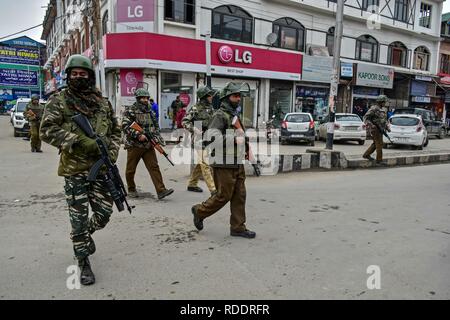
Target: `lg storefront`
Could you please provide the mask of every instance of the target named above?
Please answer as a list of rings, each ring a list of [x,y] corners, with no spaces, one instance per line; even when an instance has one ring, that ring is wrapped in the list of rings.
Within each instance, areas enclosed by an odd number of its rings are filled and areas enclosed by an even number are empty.
[[[206,41],[151,33],[116,33],[104,35],[104,62],[107,81],[107,91],[110,98],[114,103],[118,114],[125,106],[134,103],[133,93],[137,86],[147,87],[152,97],[158,102],[161,128],[170,128],[169,107],[178,94],[188,108],[196,102],[196,89],[205,83],[206,65]],[[277,81],[293,88],[295,82],[301,80],[302,66],[302,54],[280,50],[251,47],[213,41],[211,45],[211,63],[212,83],[213,89],[220,89],[229,81],[247,82],[250,86],[250,94],[244,97],[242,104],[245,124],[250,127],[261,126],[263,121],[269,117],[269,106],[271,99],[271,82]],[[133,46],[124,46],[123,43],[133,43]]]

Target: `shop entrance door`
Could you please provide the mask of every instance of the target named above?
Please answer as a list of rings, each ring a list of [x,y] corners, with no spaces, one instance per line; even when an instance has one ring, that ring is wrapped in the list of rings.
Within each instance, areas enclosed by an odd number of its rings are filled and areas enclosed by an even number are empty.
[[[248,128],[254,128],[256,119],[258,90],[258,81],[241,79],[214,78],[212,78],[212,85],[213,89],[217,90],[221,90],[228,82],[233,82],[240,83],[245,82],[249,84],[250,88],[250,93],[242,97],[241,101],[241,105],[242,109],[241,116],[244,126]]]
[[[279,127],[285,115],[291,111],[293,91],[293,86],[291,82],[285,81],[279,81],[271,80],[270,84],[270,88],[269,109],[268,120],[272,119],[273,116],[275,116],[273,124],[277,127]]]

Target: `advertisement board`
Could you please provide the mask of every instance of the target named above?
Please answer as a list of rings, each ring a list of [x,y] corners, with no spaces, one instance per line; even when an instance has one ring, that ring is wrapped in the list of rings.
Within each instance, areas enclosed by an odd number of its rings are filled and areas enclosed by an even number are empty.
[[[0,46],[0,63],[22,64],[25,65],[39,65],[39,54],[38,50],[34,49],[22,48],[17,48],[6,46]]]
[[[155,0],[117,0],[117,23],[116,21],[117,32],[121,33],[132,32],[152,32],[154,28],[155,4]]]
[[[38,71],[32,71],[12,69],[8,69],[0,68],[0,85],[9,86],[21,86],[25,87],[30,86],[38,86]]]
[[[304,55],[303,58],[303,63],[302,80],[306,81],[327,83],[331,83],[333,57],[310,56]]]
[[[362,86],[393,89],[394,73],[394,69],[390,68],[372,65],[359,63],[357,66],[357,73],[356,85]]]

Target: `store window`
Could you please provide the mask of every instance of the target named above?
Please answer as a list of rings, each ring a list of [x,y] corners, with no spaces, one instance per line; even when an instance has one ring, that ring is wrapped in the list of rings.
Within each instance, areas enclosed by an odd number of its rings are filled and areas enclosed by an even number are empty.
[[[107,27],[108,21],[108,11],[106,11],[103,16],[102,21],[102,34],[104,35],[108,33],[108,25]]]
[[[294,112],[305,112],[310,113],[315,121],[319,121],[323,120],[328,112],[328,108],[329,88],[327,87],[296,86],[296,99]]]
[[[292,93],[293,87],[292,82],[271,80],[270,85],[269,111],[268,117],[270,121],[274,115],[274,125],[278,128],[281,122],[285,115],[291,111],[292,101]]]
[[[389,63],[390,65],[402,67],[406,68],[407,66],[407,61],[408,51],[405,45],[401,42],[394,42],[389,45],[389,53],[388,51]]]
[[[426,47],[422,46],[419,47],[414,50],[414,69],[419,70],[428,71],[429,67],[429,64],[430,52]]]
[[[450,55],[442,54],[441,53],[440,67],[440,71],[441,73],[450,74]]]
[[[362,0],[362,9],[366,11],[371,11],[373,14],[375,11],[379,6],[379,0]]]
[[[305,43],[305,29],[303,25],[297,21],[291,18],[285,17],[286,18],[281,18],[273,22],[273,33],[277,34],[277,41],[274,45],[281,48],[296,50],[300,51],[304,51]]]
[[[373,37],[369,35],[363,35],[356,39],[356,59],[358,60],[372,62],[377,62],[378,60],[378,41]]]
[[[195,24],[195,0],[164,0],[164,16],[165,20],[175,21],[176,22],[190,24]]]
[[[212,37],[215,38],[228,40],[248,43],[252,43],[253,35],[253,17],[241,8],[231,5],[224,5],[213,9],[212,30]]]

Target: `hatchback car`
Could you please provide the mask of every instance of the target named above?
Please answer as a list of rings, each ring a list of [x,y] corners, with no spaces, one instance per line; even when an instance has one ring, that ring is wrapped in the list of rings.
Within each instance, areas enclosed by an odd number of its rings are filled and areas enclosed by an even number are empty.
[[[415,147],[420,150],[421,150],[428,145],[428,133],[424,124],[421,116],[418,115],[402,114],[392,116],[389,120],[388,125],[391,131],[387,133],[389,137],[392,141],[392,144],[387,137],[383,136],[383,142],[385,146],[390,144],[399,145],[410,145]]]
[[[366,138],[366,126],[358,115],[349,113],[336,113],[335,118],[334,137],[333,141],[357,141],[360,145],[364,145]],[[327,136],[328,115],[319,126],[319,140],[321,139],[326,140]]]
[[[421,116],[423,124],[425,127],[429,136],[435,136],[440,139],[444,138],[446,134],[446,130],[444,122],[438,118],[434,112],[430,110],[422,108],[418,108],[414,107],[415,108],[398,108],[394,110],[394,115],[407,114],[412,114],[416,115]]]
[[[313,147],[315,143],[315,124],[312,115],[309,113],[305,113],[297,112],[295,113],[287,113],[284,118],[281,124],[281,143],[284,144],[288,142],[299,141],[307,141]]]

